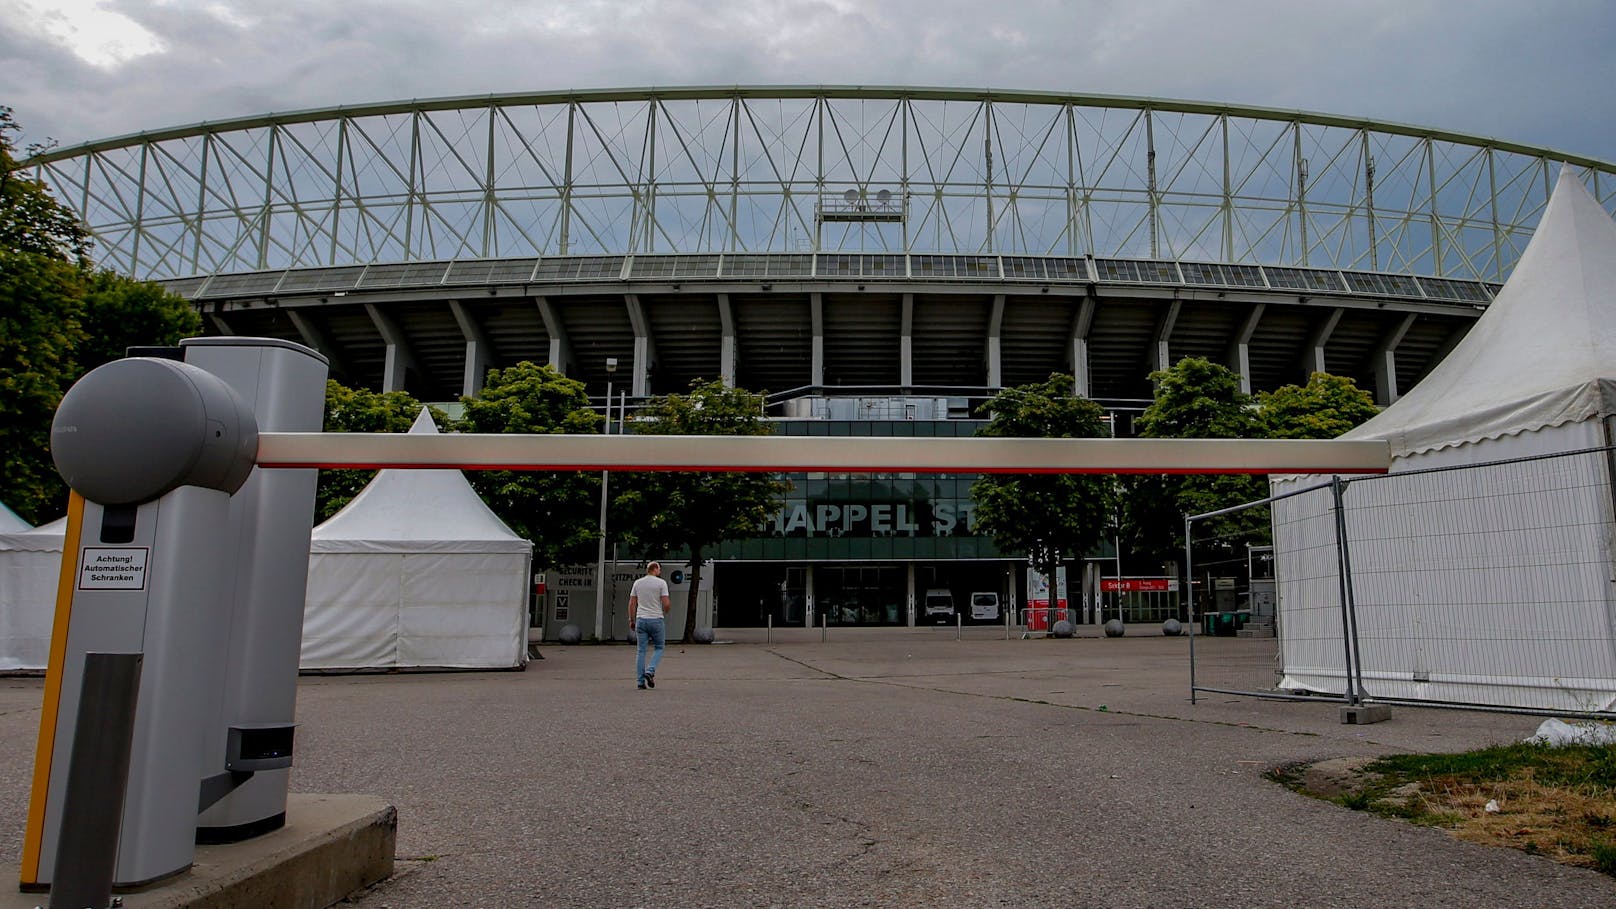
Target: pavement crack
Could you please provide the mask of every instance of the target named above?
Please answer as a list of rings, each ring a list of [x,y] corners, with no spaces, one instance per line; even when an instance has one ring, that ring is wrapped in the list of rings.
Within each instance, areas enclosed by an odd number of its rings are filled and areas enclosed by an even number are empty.
[[[1222,720],[1211,720],[1080,705],[1065,704],[1038,698],[965,691],[905,682],[901,676],[847,676],[814,666],[802,660],[770,649],[768,653],[780,659],[794,664],[833,680],[898,687],[907,689],[1009,702],[1030,704],[1105,715],[1160,720],[1191,724],[1223,727],[1314,738],[1318,737],[1319,733]],[[973,677],[984,673],[968,673]],[[934,673],[926,677],[937,678]],[[958,676],[966,673],[951,673]]]
[[[769,648],[766,652],[782,660],[796,665],[831,679],[849,681],[857,681],[858,679],[831,672],[812,665],[804,661]]]

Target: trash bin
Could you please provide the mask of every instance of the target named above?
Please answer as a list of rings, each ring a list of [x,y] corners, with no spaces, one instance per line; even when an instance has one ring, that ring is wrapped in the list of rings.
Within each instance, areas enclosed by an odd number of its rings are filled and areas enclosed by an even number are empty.
[[[1249,619],[1249,613],[1243,614],[1231,611],[1206,613],[1201,616],[1201,629],[1203,634],[1219,636],[1234,636],[1239,628]]]

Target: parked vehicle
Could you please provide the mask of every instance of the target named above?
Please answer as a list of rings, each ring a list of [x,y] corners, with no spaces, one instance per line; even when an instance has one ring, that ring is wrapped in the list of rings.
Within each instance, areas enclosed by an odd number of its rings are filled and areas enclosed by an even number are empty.
[[[928,622],[949,623],[953,621],[955,614],[953,598],[950,590],[942,588],[927,589],[924,596],[923,613],[923,621]]]
[[[995,592],[972,592],[970,602],[970,616],[973,621],[993,621],[1000,618],[1000,606],[999,595]]]

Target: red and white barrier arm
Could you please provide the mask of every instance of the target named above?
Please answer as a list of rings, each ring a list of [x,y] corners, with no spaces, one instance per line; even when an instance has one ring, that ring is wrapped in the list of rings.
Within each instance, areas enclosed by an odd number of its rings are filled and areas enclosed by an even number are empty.
[[[419,434],[288,433],[260,433],[257,465],[268,468],[441,468],[531,470],[759,472],[1072,473],[1376,474],[1389,471],[1390,444],[1382,440],[1267,440],[795,437],[773,436],[739,437],[628,435]]]

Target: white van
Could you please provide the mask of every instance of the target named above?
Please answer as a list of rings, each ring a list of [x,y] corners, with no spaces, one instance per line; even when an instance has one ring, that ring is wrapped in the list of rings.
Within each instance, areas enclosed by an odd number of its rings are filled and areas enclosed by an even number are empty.
[[[924,596],[923,611],[923,621],[928,623],[935,622],[947,623],[954,621],[954,607],[953,598],[950,590],[942,588],[927,589]]]
[[[972,592],[970,600],[970,618],[975,621],[996,620],[1000,617],[1000,608],[999,595],[995,592]]]

